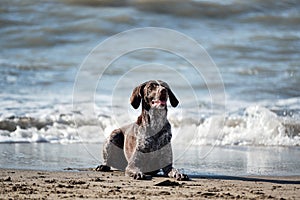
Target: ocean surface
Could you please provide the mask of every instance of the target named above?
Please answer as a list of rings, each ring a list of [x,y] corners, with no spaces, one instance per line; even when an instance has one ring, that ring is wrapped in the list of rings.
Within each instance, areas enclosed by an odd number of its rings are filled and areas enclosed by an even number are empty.
[[[276,2],[269,0],[243,1],[204,1],[200,0],[184,1],[125,0],[121,1],[71,0],[52,1],[2,0],[0,4],[0,152],[0,168],[16,168],[58,170],[69,167],[93,167],[101,162],[101,151],[103,142],[112,130],[124,124],[134,122],[140,111],[130,107],[129,98],[134,87],[150,79],[167,81],[180,102],[177,108],[169,107],[168,117],[173,129],[173,139],[174,157],[176,165],[192,174],[259,175],[300,175],[300,87],[300,4],[291,0]]]

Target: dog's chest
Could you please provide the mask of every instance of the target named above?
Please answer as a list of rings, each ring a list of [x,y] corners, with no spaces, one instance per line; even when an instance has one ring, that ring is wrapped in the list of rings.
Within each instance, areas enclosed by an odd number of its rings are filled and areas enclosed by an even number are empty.
[[[140,127],[138,131],[137,140],[137,147],[138,151],[140,151],[144,153],[148,153],[159,150],[160,149],[171,142],[172,135],[171,130],[170,124],[167,122],[162,128],[160,131],[155,131],[155,129],[151,129],[150,127]]]
[[[150,109],[148,113],[149,119],[147,120],[149,120],[145,125],[146,127],[151,129],[155,132],[157,133],[163,129],[166,123],[168,123],[167,116],[167,110],[163,109],[159,110],[154,110]]]

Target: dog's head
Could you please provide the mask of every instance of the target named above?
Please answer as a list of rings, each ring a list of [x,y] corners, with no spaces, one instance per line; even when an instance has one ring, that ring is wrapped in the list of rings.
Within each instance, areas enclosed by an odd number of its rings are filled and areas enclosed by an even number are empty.
[[[179,102],[171,90],[167,83],[164,82],[159,80],[158,81],[152,80],[144,83],[138,86],[134,89],[130,98],[131,105],[136,109],[138,108],[142,100],[142,105],[143,109],[150,110],[150,108],[157,109],[166,109],[167,107],[167,100],[169,99],[172,106],[175,107],[177,106]]]

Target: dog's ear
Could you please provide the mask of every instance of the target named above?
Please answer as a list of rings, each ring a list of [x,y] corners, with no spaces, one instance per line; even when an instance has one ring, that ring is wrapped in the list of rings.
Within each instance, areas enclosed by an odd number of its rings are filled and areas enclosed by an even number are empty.
[[[166,88],[167,88],[169,97],[170,103],[172,106],[173,107],[177,107],[177,106],[179,103],[178,99],[176,97],[167,83],[164,82],[159,80],[159,83]]]
[[[168,88],[169,99],[172,106],[173,107],[177,107],[177,106],[179,103],[178,99],[176,97],[170,88]]]
[[[139,106],[141,102],[141,100],[144,96],[144,91],[143,91],[146,84],[147,83],[144,83],[140,85],[135,88],[134,89],[130,98],[130,102],[133,107],[133,108],[137,109]]]

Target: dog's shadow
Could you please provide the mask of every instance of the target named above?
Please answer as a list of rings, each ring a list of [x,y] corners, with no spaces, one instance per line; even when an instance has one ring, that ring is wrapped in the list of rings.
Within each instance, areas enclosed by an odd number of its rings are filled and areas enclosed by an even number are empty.
[[[253,182],[262,182],[278,184],[293,184],[300,185],[300,180],[289,180],[282,178],[276,178],[272,179],[271,177],[250,177],[244,176],[246,177],[241,176],[237,176],[219,175],[191,175],[187,174],[190,179],[190,180],[197,179],[205,179],[224,180],[240,181]],[[95,168],[66,168],[63,170],[72,171],[97,171],[97,167]],[[168,178],[167,176],[157,173],[159,174],[153,175],[149,175],[146,180],[150,180],[154,177],[163,178]],[[109,169],[105,172],[118,173],[123,173],[122,171]]]

